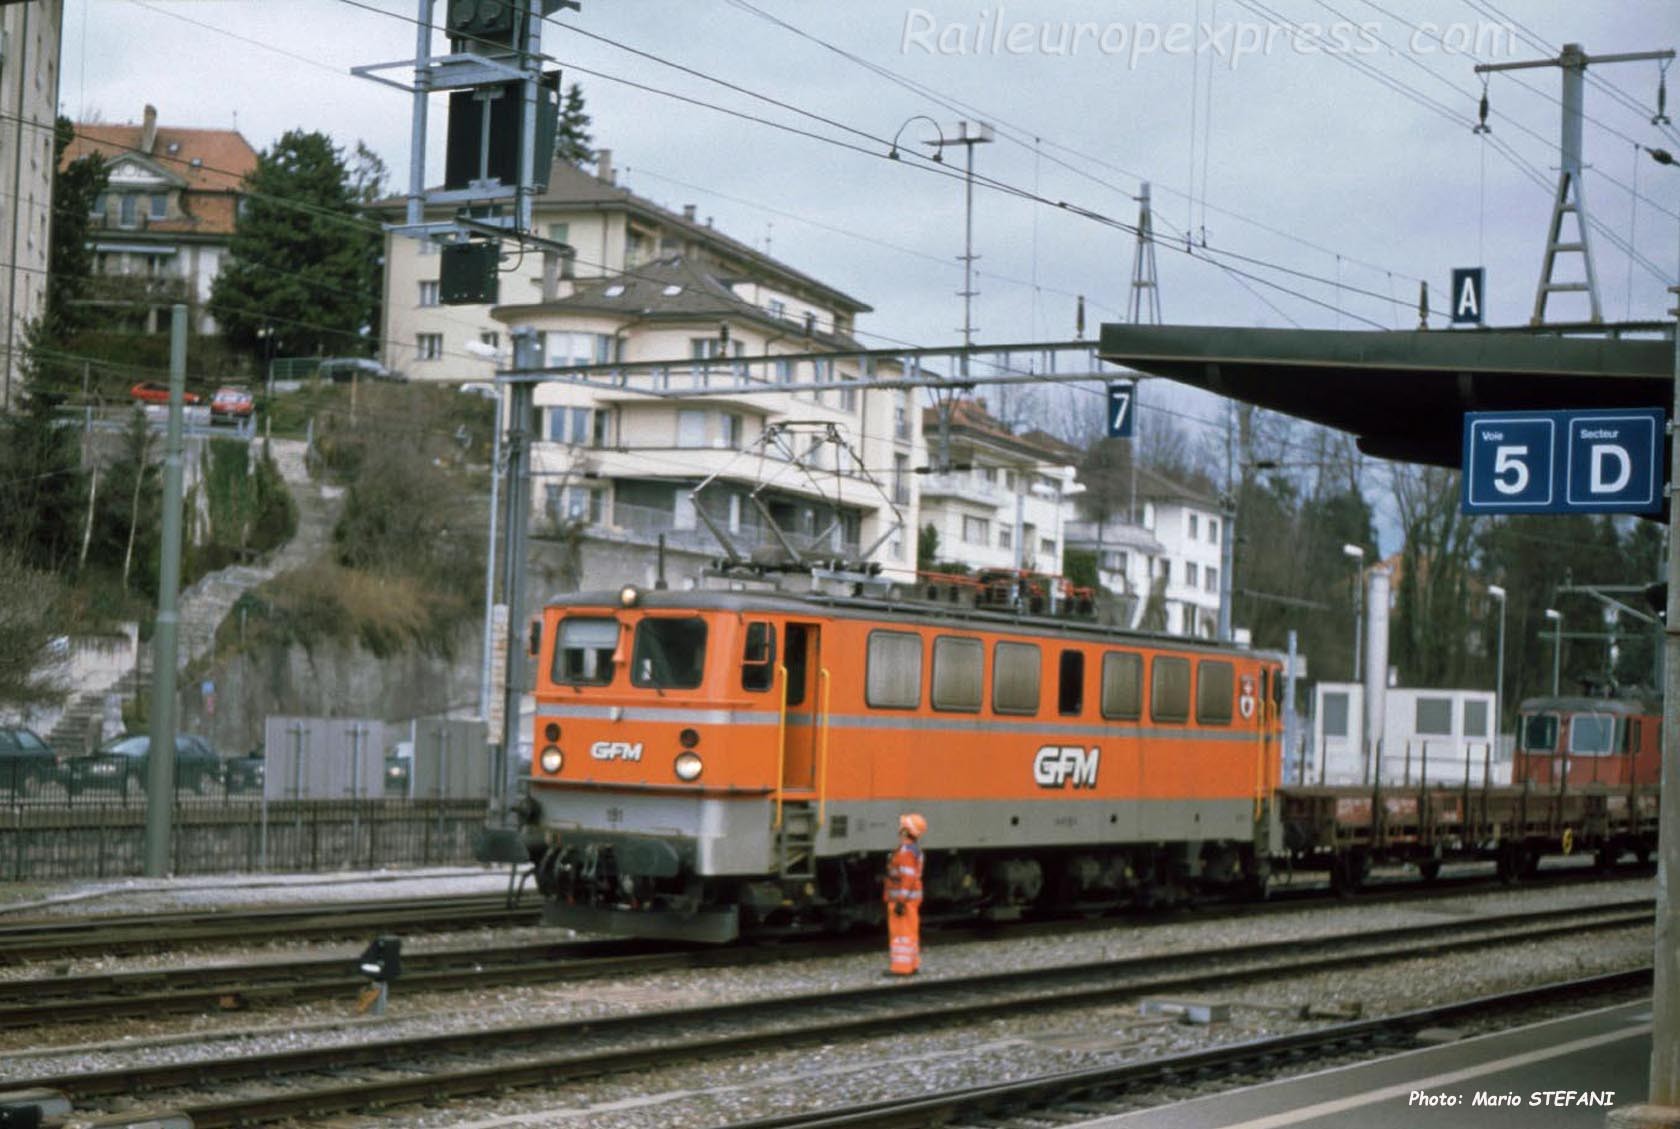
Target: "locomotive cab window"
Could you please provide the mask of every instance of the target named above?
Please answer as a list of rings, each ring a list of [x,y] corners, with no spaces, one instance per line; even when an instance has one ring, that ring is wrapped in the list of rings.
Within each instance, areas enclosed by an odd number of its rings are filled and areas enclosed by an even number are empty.
[[[922,673],[922,638],[917,634],[904,632],[874,631],[868,637],[866,681],[866,703],[873,708],[914,709],[919,705]]]
[[[979,639],[940,635],[934,641],[931,687],[931,704],[935,710],[974,712],[980,709],[984,658],[984,646]]]
[[[1084,711],[1084,652],[1076,650],[1065,650],[1060,653],[1058,676],[1058,713],[1064,716],[1076,716]]]
[[[1151,665],[1151,719],[1158,722],[1184,722],[1188,720],[1190,700],[1190,662],[1186,657],[1160,656],[1153,659]]]
[[[1101,672],[1101,713],[1106,720],[1138,720],[1142,713],[1142,662],[1140,654],[1129,652],[1108,652],[1103,657]]]
[[[993,683],[993,709],[1000,713],[1023,714],[1036,714],[1039,706],[1041,662],[1040,648],[1034,645],[1009,642],[998,642],[994,652]]]
[[[633,685],[661,689],[692,689],[699,686],[703,677],[707,628],[705,620],[697,616],[682,618],[645,618],[637,624],[631,662]]]
[[[1528,751],[1549,752],[1556,750],[1558,733],[1558,716],[1554,714],[1536,714],[1525,717],[1522,722],[1523,748]]]
[[[1207,660],[1197,663],[1196,705],[1196,721],[1202,725],[1229,725],[1233,719],[1234,667],[1231,662]]]
[[[744,690],[758,692],[768,691],[773,686],[775,670],[775,634],[773,625],[767,622],[751,622],[746,625],[742,662],[742,686]]]
[[[1613,716],[1601,714],[1575,714],[1570,719],[1568,751],[1576,755],[1601,756],[1610,754],[1615,748],[1615,736],[1616,720]]]
[[[552,676],[556,683],[574,685],[604,685],[611,682],[614,672],[614,658],[620,631],[619,621],[610,617],[582,617],[572,616],[561,621],[555,645]]]

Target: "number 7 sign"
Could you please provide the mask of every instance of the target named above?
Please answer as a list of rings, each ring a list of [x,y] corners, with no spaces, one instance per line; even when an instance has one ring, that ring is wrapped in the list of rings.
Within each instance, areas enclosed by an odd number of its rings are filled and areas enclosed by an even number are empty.
[[[1107,390],[1107,436],[1111,438],[1131,438],[1134,432],[1133,427],[1136,387],[1135,381],[1110,383]]]

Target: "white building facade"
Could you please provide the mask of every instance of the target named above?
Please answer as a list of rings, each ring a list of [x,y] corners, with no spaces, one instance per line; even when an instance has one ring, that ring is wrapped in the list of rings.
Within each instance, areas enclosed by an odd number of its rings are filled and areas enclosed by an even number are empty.
[[[59,59],[63,0],[29,0],[23,3],[0,4],[0,192],[7,205],[0,207],[0,409],[16,397],[27,325],[44,313],[50,245],[55,123],[59,92]]]

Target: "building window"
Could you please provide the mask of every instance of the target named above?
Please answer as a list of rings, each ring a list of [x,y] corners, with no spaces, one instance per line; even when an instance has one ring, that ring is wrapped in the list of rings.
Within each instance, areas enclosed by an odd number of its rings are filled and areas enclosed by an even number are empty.
[[[555,442],[565,442],[566,415],[567,409],[562,407],[547,408],[547,425],[545,433],[547,440]]]
[[[770,316],[780,319],[786,317],[786,303],[779,299],[770,299],[767,303],[767,311]]]
[[[677,438],[676,445],[680,448],[697,448],[706,446],[706,412],[700,410],[682,409],[677,412]]]
[[[840,407],[843,412],[857,412],[858,395],[854,385],[856,379],[853,375],[842,374],[842,389],[840,395]]]
[[[494,349],[499,348],[499,331],[482,331],[479,335],[479,339],[481,343]]]
[[[725,413],[722,417],[723,433],[726,444],[729,448],[738,450],[742,445],[744,430],[744,420],[742,415],[738,413]]]
[[[962,540],[966,543],[984,546],[989,544],[989,528],[990,524],[989,519],[964,515],[963,521],[963,533]]]
[[[1219,570],[1213,566],[1207,566],[1204,571],[1204,583],[1205,591],[1216,594],[1219,590]]]
[[[421,280],[419,284],[419,305],[423,307],[434,307],[439,305],[440,291],[440,282],[436,280]]]
[[[566,489],[565,498],[565,515],[568,520],[585,522],[592,525],[600,525],[603,519],[604,507],[604,491],[597,488],[573,486]]]
[[[591,421],[592,413],[590,409],[574,407],[569,410],[569,429],[566,442],[579,446],[585,445],[590,441],[592,434]]]
[[[910,500],[909,479],[909,459],[907,455],[896,453],[893,457],[893,500],[895,504],[908,504]]]
[[[1056,551],[1056,541],[1052,538],[1041,538],[1039,541],[1039,554],[1055,559]]]
[[[1207,524],[1209,542],[1215,544],[1219,543],[1220,530],[1219,521],[1210,517]]]
[[[432,361],[441,360],[443,353],[443,335],[434,333],[423,333],[416,336],[417,359],[421,361]]]
[[[1199,533],[1199,520],[1198,515],[1193,512],[1188,515],[1188,535],[1190,539],[1194,539],[1198,537]]]
[[[1001,549],[1012,549],[1013,527],[1006,524],[1000,524],[998,530],[997,546]]]
[[[567,243],[569,238],[569,223],[549,223],[547,227],[547,238],[553,242],[562,243]]]
[[[1185,582],[1188,587],[1195,588],[1198,584],[1198,565],[1194,562],[1185,562]]]
[[[794,363],[788,359],[779,359],[774,362],[774,379],[777,384],[793,384],[794,374]]]
[[[909,415],[907,407],[902,401],[894,406],[894,435],[896,439],[905,440],[910,439],[909,420]]]
[[[137,226],[137,197],[132,194],[121,194],[119,198],[119,225],[128,229]]]
[[[166,194],[155,194],[150,194],[149,205],[149,218],[153,220],[163,220],[167,218],[167,205],[168,199]]]

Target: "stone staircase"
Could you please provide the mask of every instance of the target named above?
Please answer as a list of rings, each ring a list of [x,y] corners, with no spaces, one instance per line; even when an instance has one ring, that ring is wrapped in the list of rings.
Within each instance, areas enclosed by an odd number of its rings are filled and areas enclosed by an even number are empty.
[[[297,528],[290,541],[254,564],[238,564],[206,575],[182,594],[179,604],[178,665],[182,668],[212,652],[216,630],[244,593],[278,574],[306,565],[328,547],[343,501],[342,489],[319,485],[309,475],[306,464],[307,443],[299,440],[270,440],[270,450],[297,506]]]

